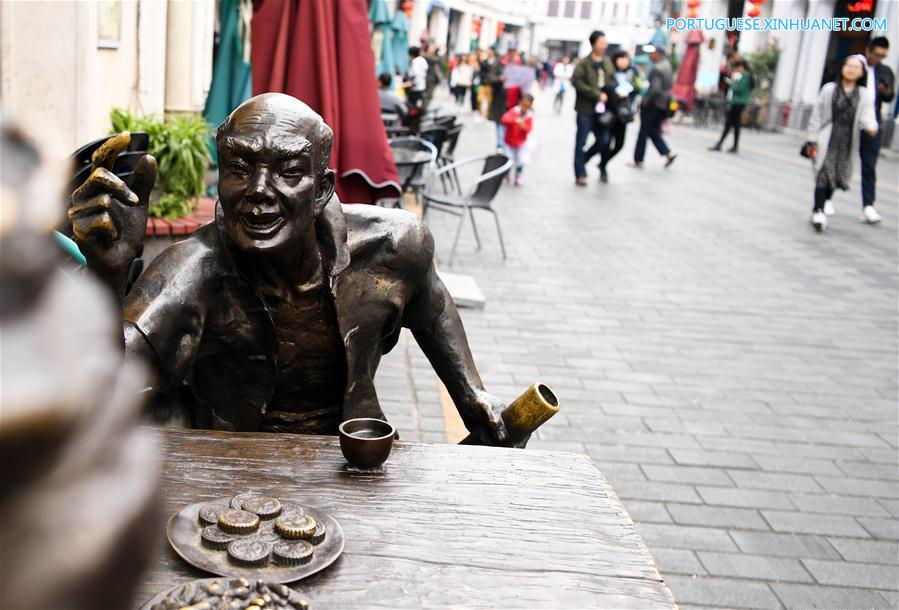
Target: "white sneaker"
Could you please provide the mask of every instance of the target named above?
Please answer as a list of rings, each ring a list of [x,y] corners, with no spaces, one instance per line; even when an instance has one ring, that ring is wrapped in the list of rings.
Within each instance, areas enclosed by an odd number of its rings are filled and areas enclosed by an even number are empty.
[[[818,232],[825,231],[827,224],[827,219],[826,215],[822,212],[813,212],[811,219],[811,223]]]
[[[863,207],[863,220],[869,224],[875,224],[881,222],[882,218],[876,210],[873,205],[867,205]]]
[[[835,208],[833,204],[830,200],[825,201],[823,209],[826,216],[831,216],[835,215]]]

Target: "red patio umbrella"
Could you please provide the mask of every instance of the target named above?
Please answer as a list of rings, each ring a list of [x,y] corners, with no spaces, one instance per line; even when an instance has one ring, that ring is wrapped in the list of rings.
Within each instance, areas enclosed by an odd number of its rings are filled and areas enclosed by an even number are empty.
[[[687,47],[680,66],[675,84],[673,85],[672,92],[675,98],[682,102],[687,111],[692,110],[696,95],[695,83],[698,71],[699,57],[699,48],[704,40],[703,32],[696,30],[690,30],[685,39]]]
[[[257,3],[252,25],[253,93],[282,92],[302,100],[322,116],[335,133],[331,163],[337,174],[337,192],[343,202],[370,203],[382,197],[397,197],[400,193],[399,180],[380,114],[368,20],[368,9],[365,0],[324,1],[320,0],[265,0]]]

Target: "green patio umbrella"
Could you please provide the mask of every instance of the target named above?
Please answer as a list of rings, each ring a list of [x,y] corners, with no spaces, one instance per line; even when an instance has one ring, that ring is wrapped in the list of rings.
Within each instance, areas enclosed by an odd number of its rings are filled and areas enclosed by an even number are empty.
[[[219,42],[215,50],[212,81],[203,114],[209,124],[214,127],[219,125],[240,104],[251,97],[252,87],[250,56],[250,25],[253,13],[252,0],[220,0],[220,33]],[[217,155],[213,138],[210,136],[209,146],[213,161],[217,163]]]
[[[386,72],[392,75],[394,68],[391,43],[392,36],[391,17],[385,0],[372,0],[369,9],[369,20],[372,26],[372,46],[375,57],[375,71],[376,75]]]
[[[391,51],[394,68],[404,74],[408,68],[409,64],[408,47],[409,49],[408,32],[410,25],[409,20],[403,11],[398,10],[394,16],[391,26],[392,31],[391,42]]]

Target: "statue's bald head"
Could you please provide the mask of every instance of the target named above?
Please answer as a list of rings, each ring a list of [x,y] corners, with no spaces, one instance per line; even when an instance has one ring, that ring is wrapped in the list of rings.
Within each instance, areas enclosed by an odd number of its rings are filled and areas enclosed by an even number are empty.
[[[217,129],[216,140],[220,155],[230,136],[256,137],[260,134],[265,134],[267,144],[277,145],[279,141],[290,137],[301,136],[313,144],[313,155],[316,173],[320,175],[328,169],[333,142],[333,133],[321,116],[300,100],[282,93],[265,93],[249,99],[236,108]]]

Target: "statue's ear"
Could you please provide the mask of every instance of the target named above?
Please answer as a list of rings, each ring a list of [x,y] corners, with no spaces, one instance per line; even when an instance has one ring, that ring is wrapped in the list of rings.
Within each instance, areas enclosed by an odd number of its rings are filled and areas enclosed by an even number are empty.
[[[326,169],[320,176],[316,185],[315,212],[316,216],[322,212],[334,193],[335,187],[336,176],[334,171],[330,169]]]

